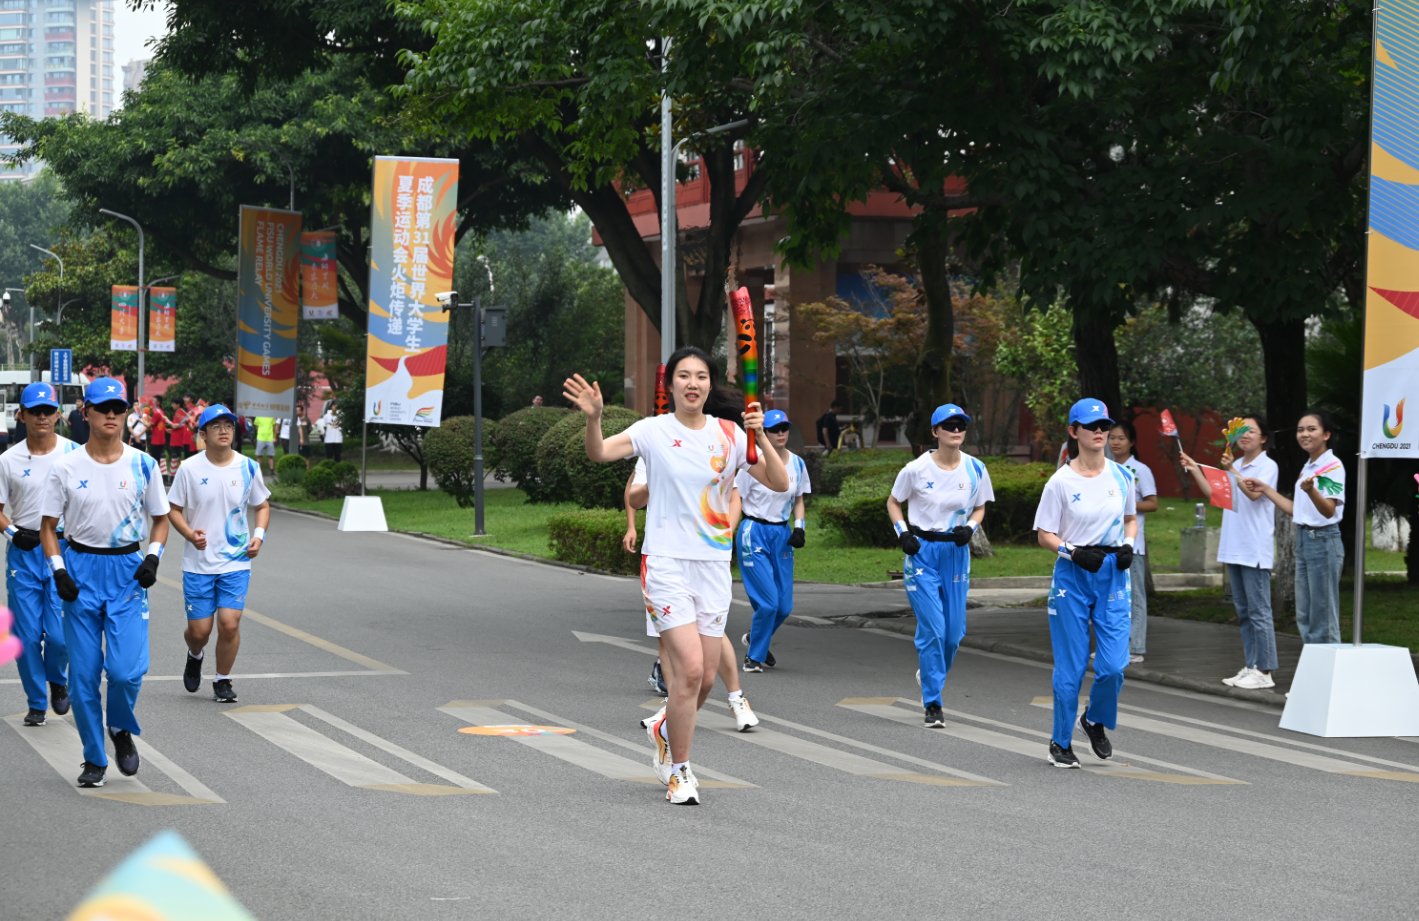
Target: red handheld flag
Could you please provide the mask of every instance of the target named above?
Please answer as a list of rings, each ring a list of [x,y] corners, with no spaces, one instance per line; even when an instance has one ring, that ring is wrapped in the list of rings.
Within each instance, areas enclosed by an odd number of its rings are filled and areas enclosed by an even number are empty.
[[[1172,437],[1180,439],[1179,430],[1168,408],[1160,411],[1160,434],[1166,437]]]
[[[758,357],[757,338],[751,301],[747,287],[741,287],[730,294],[730,302],[736,327],[736,347],[741,360],[741,381],[744,391],[746,407],[758,401]],[[747,461],[751,466],[758,462],[755,433],[747,431]]]
[[[1232,482],[1228,473],[1218,468],[1199,464],[1201,469],[1209,484],[1211,490],[1210,503],[1215,506],[1228,510],[1234,510]]]

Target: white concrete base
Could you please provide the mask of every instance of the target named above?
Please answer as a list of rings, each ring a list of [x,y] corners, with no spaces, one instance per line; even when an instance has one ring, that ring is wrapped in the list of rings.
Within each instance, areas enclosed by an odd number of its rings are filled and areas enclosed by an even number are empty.
[[[1320,737],[1382,737],[1419,735],[1419,684],[1408,648],[1376,644],[1311,644],[1304,646],[1279,727]]]
[[[341,531],[387,531],[388,529],[381,498],[377,496],[346,496],[344,501],[337,529]]]

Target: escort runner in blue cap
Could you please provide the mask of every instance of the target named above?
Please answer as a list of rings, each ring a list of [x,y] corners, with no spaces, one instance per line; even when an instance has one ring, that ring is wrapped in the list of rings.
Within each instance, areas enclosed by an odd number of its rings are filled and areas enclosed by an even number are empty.
[[[17,419],[25,425],[26,437],[0,456],[0,527],[8,541],[6,568],[7,597],[14,616],[14,633],[23,645],[17,664],[29,707],[22,724],[34,728],[45,724],[47,708],[62,716],[70,711],[68,688],[68,652],[64,632],[61,602],[40,541],[42,492],[51,468],[58,458],[79,446],[54,432],[59,406],[53,386],[37,381],[23,388]]]
[[[995,500],[990,476],[982,461],[961,451],[972,418],[957,403],[939,405],[931,417],[932,431],[937,443],[935,450],[924,453],[900,470],[887,501],[887,510],[905,555],[903,565],[905,590],[918,623],[915,636],[919,667],[916,676],[921,691],[925,728],[944,728],[942,697],[946,680],[966,630],[966,608],[971,560],[969,544],[984,517],[986,503]]]
[[[1071,748],[1082,678],[1088,666],[1091,624],[1096,644],[1093,681],[1088,708],[1077,720],[1098,759],[1109,759],[1114,751],[1105,731],[1116,728],[1118,701],[1129,657],[1131,600],[1130,569],[1136,532],[1136,491],[1131,472],[1108,457],[1104,447],[1113,422],[1103,401],[1088,398],[1075,403],[1069,413],[1069,435],[1078,441],[1079,456],[1057,469],[1044,488],[1034,524],[1039,544],[1057,554],[1047,607],[1053,657],[1054,726],[1049,751],[1049,762],[1064,769],[1081,767]]]
[[[85,416],[91,428],[88,443],[53,462],[41,505],[41,538],[64,609],[64,629],[70,657],[70,687],[75,723],[83,745],[83,765],[77,782],[82,788],[103,786],[108,762],[103,735],[106,727],[121,774],[136,775],[140,761],[133,736],[142,733],[134,709],[148,664],[148,589],[154,584],[168,532],[168,504],[154,458],[122,442],[129,397],[123,383],[111,378],[98,378],[85,389]],[[146,553],[141,549],[149,516],[152,522]],[[106,713],[99,680],[107,673]],[[67,547],[58,540],[61,520]]]
[[[774,491],[743,470],[735,477],[742,504],[742,516],[736,536],[741,577],[753,609],[750,631],[741,637],[746,649],[743,666],[745,672],[759,672],[778,663],[771,650],[771,640],[793,609],[794,552],[806,544],[805,495],[811,492],[811,484],[805,462],[786,448],[791,424],[784,410],[772,409],[764,413],[764,428],[770,444],[778,453],[788,471],[789,483],[786,491]]]
[[[218,631],[212,698],[225,703],[238,702],[231,678],[240,643],[239,627],[251,576],[251,564],[262,548],[269,518],[269,492],[258,464],[233,450],[237,418],[225,405],[215,404],[203,410],[197,424],[205,440],[205,451],[186,460],[175,473],[169,496],[172,525],[187,542],[183,555],[183,587],[187,624],[184,634],[187,654],[182,678],[187,692],[196,692],[201,685],[204,651],[216,620]],[[255,512],[256,527],[249,529],[249,512]]]

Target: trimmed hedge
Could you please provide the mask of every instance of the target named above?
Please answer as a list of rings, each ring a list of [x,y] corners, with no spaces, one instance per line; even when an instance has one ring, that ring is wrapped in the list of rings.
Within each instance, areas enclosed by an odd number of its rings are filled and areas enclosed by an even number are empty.
[[[442,420],[441,425],[425,433],[423,444],[424,455],[430,471],[441,491],[453,497],[460,508],[469,508],[475,504],[476,479],[474,475],[476,419],[472,416],[458,416]],[[496,465],[487,455],[499,424],[486,418],[483,422],[483,439],[485,454],[485,472],[494,469]]]
[[[582,418],[580,413],[561,407],[528,407],[509,414],[499,421],[490,439],[496,450],[496,460],[491,470],[500,480],[514,481],[527,495],[530,502],[560,501],[562,497],[551,493],[541,482],[537,467],[537,446],[550,428],[571,415]]]
[[[537,449],[538,479],[557,501],[573,501],[585,508],[618,508],[622,506],[625,484],[634,468],[634,459],[610,463],[593,463],[585,454],[585,418],[580,412],[563,419],[549,429],[540,442]],[[602,417],[602,434],[608,438],[623,431],[642,417],[634,411],[620,406],[607,406]]]
[[[838,495],[820,501],[815,507],[823,523],[838,531],[848,543],[855,546],[894,548],[899,546],[886,512],[886,504],[896,473],[895,469],[889,472],[877,471],[860,473],[842,482]]]
[[[276,461],[275,468],[277,480],[283,484],[297,486],[302,483],[309,468],[309,463],[306,458],[298,454],[287,454],[282,456]]]
[[[990,473],[996,501],[987,506],[985,525],[994,542],[1031,542],[1035,541],[1033,524],[1044,486],[1056,469],[1053,464],[1045,463],[1020,464],[998,459],[985,459]]]
[[[872,449],[870,450],[836,451],[823,459],[818,470],[810,470],[814,495],[837,496],[846,480],[861,473],[889,471],[893,480],[898,471],[913,459],[909,449]]]
[[[306,473],[302,485],[308,495],[313,499],[337,498],[357,494],[360,490],[360,479],[359,470],[352,462],[336,462],[326,459],[317,464]]]
[[[598,509],[562,513],[552,516],[548,522],[549,545],[555,558],[565,562],[594,569],[630,575],[639,574],[639,553],[627,553],[622,545],[626,524],[624,512]]]

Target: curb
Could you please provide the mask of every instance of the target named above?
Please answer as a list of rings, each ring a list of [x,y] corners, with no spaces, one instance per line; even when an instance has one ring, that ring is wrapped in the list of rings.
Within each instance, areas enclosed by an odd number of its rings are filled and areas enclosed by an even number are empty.
[[[1216,683],[1176,675],[1131,664],[1127,670],[1127,679],[1178,688],[1205,694],[1267,705],[1277,709],[1284,708],[1285,696],[1258,690],[1236,689],[1222,684],[1219,678]],[[968,648],[1011,655],[1020,658],[1049,663],[1053,663],[1053,655],[1038,649],[1007,642],[979,639],[967,634],[960,645]],[[848,615],[831,619],[854,628],[871,627],[909,636],[914,636],[915,628],[909,627],[900,616],[878,621],[862,615]]]

